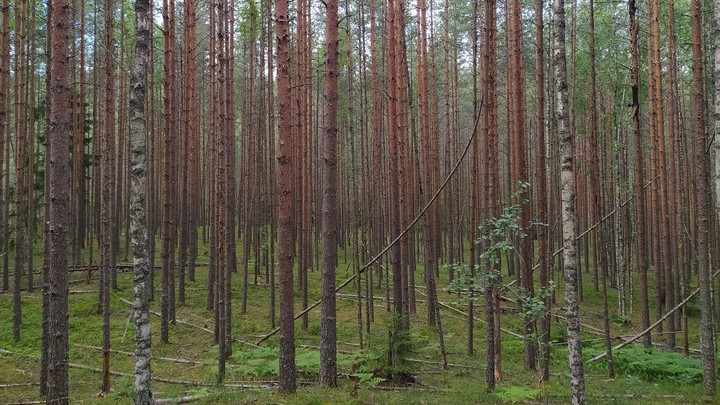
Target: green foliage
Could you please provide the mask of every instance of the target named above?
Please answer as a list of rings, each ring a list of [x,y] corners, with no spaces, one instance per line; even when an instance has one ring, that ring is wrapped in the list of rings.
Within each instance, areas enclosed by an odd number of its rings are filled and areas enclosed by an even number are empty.
[[[245,0],[239,8],[240,16],[240,23],[238,28],[243,41],[255,41],[259,36],[260,31],[259,27],[262,23],[257,6],[254,0]]]
[[[134,378],[131,376],[124,376],[119,379],[114,385],[112,390],[110,392],[109,396],[111,399],[120,400],[128,398],[132,398],[134,400],[136,395],[134,388]]]
[[[296,368],[298,372],[309,374],[317,374],[320,366],[320,355],[319,351],[312,350],[314,351],[299,351],[296,355],[295,361],[296,363]]]
[[[507,402],[514,404],[524,401],[531,400],[537,397],[541,390],[522,386],[510,386],[496,389],[493,393],[495,395],[503,402]]]
[[[394,313],[388,319],[388,328],[389,332],[388,347],[388,351],[384,353],[385,367],[382,373],[395,381],[407,381],[416,369],[416,365],[408,360],[412,355],[416,354],[418,349],[415,341],[410,331],[404,327],[406,321],[404,316]]]
[[[194,388],[190,388],[187,392],[188,396],[203,396],[208,395],[210,394],[210,390],[206,387],[192,387]]]
[[[494,269],[498,268],[501,263],[503,256],[515,251],[514,240],[527,236],[520,221],[519,214],[523,205],[528,201],[522,198],[519,203],[503,207],[503,212],[500,216],[487,219],[480,226],[480,237],[473,242],[483,250],[479,257],[481,263],[490,266]],[[455,265],[456,278],[448,287],[451,292],[466,292],[461,298],[466,301],[478,298],[486,287],[501,282],[501,277],[499,271],[493,270],[481,272],[471,272],[469,267],[465,265]],[[518,187],[511,197],[511,201],[517,201],[529,189],[529,183],[519,182]],[[475,265],[475,270],[480,270],[482,265]]]
[[[647,381],[670,380],[681,384],[700,383],[703,379],[703,373],[701,360],[685,357],[677,353],[660,352],[654,349],[647,349],[640,346],[631,346],[613,352],[613,359],[615,370],[621,373],[639,377]],[[591,357],[603,353],[602,349],[585,348],[584,354]],[[591,363],[597,366],[605,366],[604,362]]]
[[[279,348],[268,348],[263,347],[258,348],[233,351],[233,358],[242,365],[242,373],[246,376],[252,378],[274,378],[279,376],[279,365],[278,361],[279,353]]]
[[[554,288],[554,283],[550,282],[548,288],[541,288],[532,296],[527,294],[523,291],[518,291],[517,296],[521,304],[522,313],[525,317],[536,320],[540,319],[545,316],[546,309],[545,306],[545,299],[550,298],[552,295]]]
[[[519,216],[523,204],[527,204],[528,200],[520,198],[529,190],[529,183],[519,182],[516,190],[511,197],[511,201],[519,201],[519,203],[504,207],[501,216],[486,219],[480,227],[481,235],[475,242],[477,246],[486,247],[479,257],[481,262],[496,268],[500,266],[503,256],[515,251],[514,240],[527,237]],[[513,291],[521,304],[523,316],[532,319],[541,319],[545,313],[545,305],[544,300],[552,295],[554,288],[552,282],[548,288],[540,289],[536,294],[531,296],[522,290],[512,290],[509,285],[502,285],[500,271],[494,270],[479,272],[473,276],[467,265],[454,266],[458,277],[449,285],[450,292],[467,292],[460,298],[465,301],[479,298],[486,287],[500,284],[504,290]],[[545,224],[533,223],[530,226],[545,226]],[[476,264],[475,270],[480,270],[481,266]]]
[[[278,360],[279,352],[279,348],[271,348],[262,347],[258,348],[247,348],[242,350],[238,350],[233,353],[233,359],[241,365],[241,371],[247,378],[275,378],[279,376],[279,365]],[[295,357],[297,371],[305,374],[314,375],[318,373],[320,362],[320,356],[317,350],[300,350],[296,351],[296,359]]]
[[[355,373],[355,375],[358,379],[360,383],[373,388],[377,386],[381,383],[387,380],[387,379],[381,377],[377,377],[374,373]]]

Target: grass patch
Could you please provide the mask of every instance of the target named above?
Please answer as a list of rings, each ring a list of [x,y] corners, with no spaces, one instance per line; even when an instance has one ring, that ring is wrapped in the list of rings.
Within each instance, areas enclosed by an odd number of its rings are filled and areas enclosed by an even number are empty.
[[[475,324],[475,355],[467,355],[467,326],[464,316],[443,310],[442,317],[449,362],[461,366],[439,371],[439,348],[436,329],[427,325],[426,303],[417,302],[418,312],[410,317],[409,343],[414,344],[407,356],[424,362],[406,364],[416,383],[414,387],[391,387],[385,365],[388,343],[388,319],[385,301],[375,301],[375,319],[369,333],[363,329],[363,348],[359,345],[356,300],[347,298],[338,300],[338,349],[349,354],[338,355],[339,389],[331,390],[317,386],[301,386],[297,394],[285,398],[272,389],[214,387],[217,368],[217,349],[212,335],[199,327],[214,330],[214,314],[206,309],[207,268],[200,267],[195,282],[187,282],[186,301],[177,305],[177,319],[188,322],[170,325],[170,344],[159,343],[159,317],[151,316],[153,364],[153,375],[160,378],[208,384],[196,386],[152,381],[155,398],[168,398],[199,395],[199,404],[266,403],[316,404],[444,404],[541,402],[551,404],[569,403],[566,340],[564,324],[552,322],[551,380],[540,385],[538,373],[523,370],[523,342],[505,333],[501,334],[503,379],[495,393],[488,393],[484,386],[485,330],[482,321]],[[702,402],[702,388],[695,375],[699,361],[680,356],[629,348],[615,353],[615,363],[620,377],[608,381],[603,363],[598,362],[585,370],[590,403],[634,404],[639,403],[668,404]],[[18,354],[0,354],[0,384],[38,382],[41,337],[41,294],[37,291],[22,294],[23,320],[21,341],[14,341],[12,335],[12,294],[0,293],[0,347]],[[71,284],[71,290],[95,291],[90,294],[70,295],[70,362],[100,368],[102,364],[102,352],[85,347],[102,345],[102,317],[97,314],[97,280],[88,285],[83,281]],[[254,262],[250,267],[247,313],[241,314],[242,272],[233,276],[232,305],[232,335],[236,339],[252,343],[272,329],[269,314],[269,288],[265,283],[264,267],[254,285]],[[233,354],[228,361],[226,383],[241,382],[250,383],[277,379],[278,336],[274,336],[257,348],[237,342],[233,343]],[[98,397],[101,385],[101,374],[73,367],[70,371],[70,400],[96,404],[129,403],[132,397],[132,377],[111,376],[112,392],[105,397]],[[131,308],[121,300],[132,298],[132,275],[122,272],[118,277],[118,290],[111,292],[111,345],[113,349],[133,352],[133,323],[126,327]],[[311,311],[307,330],[296,323],[297,363],[300,380],[315,382],[319,366],[319,352],[311,347],[319,345],[319,311]],[[586,299],[581,304],[584,323],[601,326],[602,308],[599,296],[592,288],[592,277],[584,274]],[[41,401],[37,386],[0,389],[0,402]],[[639,300],[636,296],[634,315],[612,325],[614,335],[631,335],[639,322]],[[111,370],[132,374],[133,357],[120,353],[111,353]],[[449,268],[442,267],[439,299],[464,311],[466,307],[456,304],[458,296],[444,292]],[[517,314],[502,313],[502,327],[520,334],[523,322]],[[311,271],[308,275],[310,303],[320,298],[320,273]],[[690,347],[697,347],[699,314],[690,311]],[[592,340],[601,338],[585,329],[586,357],[599,353]],[[338,282],[345,281],[346,255],[340,254]],[[183,358],[200,364],[180,364],[162,360],[157,357]],[[562,304],[562,281],[559,277],[556,308]],[[374,286],[375,297],[385,297],[384,280],[382,288]],[[483,306],[481,301],[475,305],[475,316],[482,318]],[[422,285],[423,275],[420,265],[414,278]],[[159,291],[161,271],[156,269],[155,288]],[[296,311],[303,307],[298,292],[295,305]],[[71,273],[73,279],[84,280],[85,274]],[[151,308],[159,312],[160,294]],[[650,359],[652,368],[635,365]],[[609,300],[616,303],[614,289]],[[207,262],[207,257],[201,257],[198,262]],[[208,251],[201,245],[200,253]],[[39,255],[35,262],[40,267]]]

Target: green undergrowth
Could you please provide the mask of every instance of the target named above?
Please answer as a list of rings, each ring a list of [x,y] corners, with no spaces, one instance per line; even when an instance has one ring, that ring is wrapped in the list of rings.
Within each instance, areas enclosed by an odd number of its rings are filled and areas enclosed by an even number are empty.
[[[233,353],[228,360],[225,386],[215,386],[218,349],[212,334],[203,329],[214,330],[214,314],[206,308],[207,268],[199,267],[196,282],[187,282],[186,301],[177,305],[177,324],[170,326],[170,344],[159,343],[159,317],[152,315],[153,375],[172,382],[152,381],[155,398],[198,397],[197,404],[470,404],[527,403],[564,404],[569,402],[569,373],[567,369],[566,333],[564,325],[553,320],[551,332],[551,380],[541,384],[538,372],[523,368],[524,345],[522,341],[506,333],[501,334],[503,379],[492,394],[484,386],[485,328],[481,320],[475,323],[474,355],[467,355],[467,319],[458,313],[443,310],[442,317],[448,360],[451,365],[447,370],[440,370],[440,350],[436,328],[426,325],[426,302],[418,301],[416,314],[410,317],[410,330],[401,339],[403,361],[391,368],[387,366],[389,322],[384,301],[375,301],[375,317],[369,332],[363,327],[361,347],[357,321],[357,301],[347,296],[337,298],[339,389],[328,389],[316,385],[319,362],[319,311],[309,312],[307,329],[298,321],[296,325],[296,362],[301,383],[297,394],[282,397],[275,389],[261,386],[278,378],[278,335],[271,337],[258,348],[251,345],[272,329],[269,306],[269,286],[265,284],[264,268],[255,286],[251,262],[247,312],[241,313],[242,264],[233,279],[232,310]],[[615,353],[616,379],[609,379],[602,359],[585,369],[589,403],[610,404],[647,404],[705,403],[698,377],[699,361],[678,355],[629,347]],[[0,353],[0,385],[38,382],[41,321],[41,294],[36,291],[22,294],[23,320],[21,341],[14,341],[12,335],[12,295],[0,293],[0,348],[12,353]],[[97,281],[87,284],[83,281],[71,284],[70,290],[80,292],[70,295],[70,362],[92,368],[102,368],[102,351],[89,347],[102,345],[102,316],[97,314]],[[88,369],[70,368],[71,400],[95,404],[127,404],[132,399],[132,376],[111,376],[112,392],[100,397],[101,374]],[[121,300],[132,297],[132,276],[122,272],[118,277],[118,290],[111,292],[111,347],[128,353],[133,351],[133,324],[128,323],[131,307]],[[601,300],[592,288],[592,276],[584,274],[586,296],[582,304],[582,322],[598,327],[602,318]],[[0,404],[41,400],[37,386],[0,387]],[[502,302],[501,322],[504,329],[518,333],[522,331],[522,320],[513,310],[517,304]],[[639,303],[635,302],[635,314],[612,324],[614,335],[633,336],[639,324]],[[133,373],[133,357],[122,353],[111,353],[111,370],[122,373]],[[600,336],[584,328],[585,357],[598,354],[603,346]],[[320,280],[317,271],[308,274],[310,304],[320,298]],[[441,301],[464,311],[468,308],[458,297],[443,290],[438,294]],[[691,312],[690,331],[691,347],[697,347],[698,315]],[[346,256],[341,252],[337,282],[345,280]],[[400,371],[413,377],[399,385],[392,377]],[[441,268],[439,288],[445,288],[448,279],[447,268]],[[558,280],[556,309],[562,305],[562,281]],[[475,317],[482,318],[483,306],[480,300],[475,306]],[[189,360],[193,364],[182,364],[165,360],[159,357]],[[295,311],[302,309],[302,295],[297,291]],[[384,287],[375,286],[375,297],[385,297]],[[416,269],[415,280],[422,281],[422,265]],[[342,292],[352,296],[354,289],[352,283]],[[160,272],[156,270],[156,289],[160,288]],[[158,294],[151,308],[159,312]],[[72,273],[72,280],[81,280],[85,275]],[[616,295],[612,292],[609,302],[616,303]],[[613,306],[610,315],[619,318]],[[204,255],[198,262],[208,262]]]
[[[662,352],[655,349],[647,349],[641,346],[635,345],[618,350],[613,352],[613,364],[616,371],[624,375],[640,377],[644,380],[653,382],[663,380],[672,381],[682,384],[697,384],[702,382],[703,378],[702,362],[698,359],[686,357],[678,353]],[[606,351],[593,348],[586,348],[583,354],[589,358]],[[607,369],[607,364],[604,360],[593,363],[593,367]]]

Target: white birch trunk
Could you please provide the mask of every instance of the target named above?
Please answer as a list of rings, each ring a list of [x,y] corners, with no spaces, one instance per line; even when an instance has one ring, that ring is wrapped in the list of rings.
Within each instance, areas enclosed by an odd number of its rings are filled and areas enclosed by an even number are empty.
[[[565,9],[564,0],[554,0],[553,9],[554,38],[553,65],[555,73],[556,113],[558,135],[560,143],[561,177],[561,202],[565,291],[564,302],[566,310],[569,362],[571,375],[570,384],[572,404],[577,405],[586,404],[586,400],[582,354],[582,345],[579,316],[576,241],[575,187],[573,172],[573,134],[569,131],[568,118],[568,91],[566,57],[565,30]]]
[[[151,344],[150,311],[151,284],[149,280],[150,272],[148,253],[147,215],[146,206],[146,144],[145,105],[147,70],[150,52],[149,46],[151,22],[149,0],[136,0],[136,48],[131,80],[131,88],[129,112],[130,120],[131,169],[130,210],[130,228],[134,260],[134,300],[133,305],[135,329],[135,388],[136,396],[135,403],[139,405],[148,405],[153,403],[150,383],[151,373]]]

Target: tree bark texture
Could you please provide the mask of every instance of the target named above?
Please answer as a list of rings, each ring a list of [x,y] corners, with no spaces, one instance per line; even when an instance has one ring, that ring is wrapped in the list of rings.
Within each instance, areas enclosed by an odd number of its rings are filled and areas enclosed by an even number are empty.
[[[325,103],[324,136],[322,145],[323,163],[322,169],[323,189],[322,214],[322,235],[323,245],[321,276],[321,291],[322,295],[320,329],[320,368],[319,379],[321,384],[333,387],[337,385],[337,366],[336,305],[335,282],[338,244],[337,239],[338,226],[337,215],[337,121],[339,68],[338,63],[338,0],[327,0],[326,12],[325,35],[326,39],[325,64]]]
[[[129,105],[131,184],[129,199],[130,225],[134,263],[134,299],[133,304],[135,332],[135,403],[139,405],[151,405],[153,401],[150,382],[151,374],[151,352],[150,306],[151,290],[148,251],[147,211],[146,124],[146,87],[150,54],[151,34],[151,11],[150,0],[137,0],[135,4],[136,22],[136,35],[135,52],[131,80],[131,88]]]
[[[68,404],[69,383],[68,376],[68,279],[67,265],[68,257],[68,235],[70,204],[69,170],[70,110],[69,57],[68,37],[70,5],[67,0],[52,0],[51,37],[51,58],[50,65],[52,80],[50,90],[50,128],[48,132],[49,164],[49,180],[48,235],[49,261],[47,265],[48,279],[47,293],[49,297],[48,306],[48,366],[46,399],[48,403],[59,404]]]
[[[564,0],[553,0],[554,49],[553,60],[553,65],[555,77],[556,111],[557,129],[560,142],[562,232],[563,238],[563,267],[565,286],[564,305],[566,309],[569,363],[571,376],[570,383],[572,401],[573,405],[581,405],[587,403],[585,391],[584,373],[582,355],[582,346],[579,316],[576,239],[575,188],[573,172],[573,157],[574,153],[573,134],[569,131],[568,120],[568,93],[565,39],[565,7]]]

